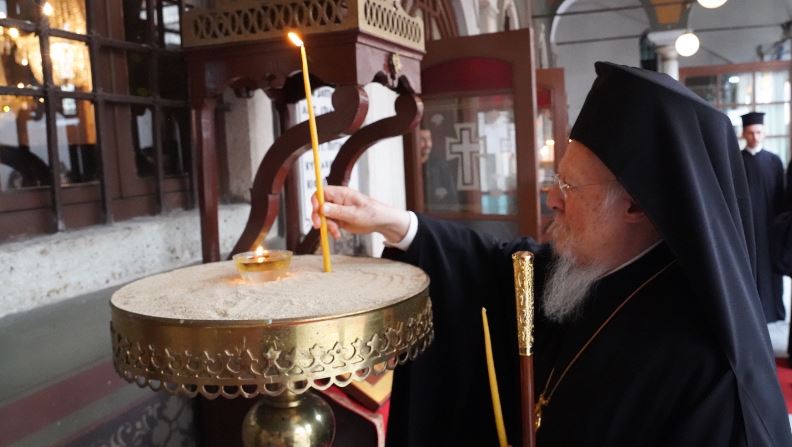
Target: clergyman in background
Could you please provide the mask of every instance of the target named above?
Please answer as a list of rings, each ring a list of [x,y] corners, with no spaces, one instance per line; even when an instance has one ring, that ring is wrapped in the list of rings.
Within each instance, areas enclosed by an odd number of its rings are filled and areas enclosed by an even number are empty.
[[[779,156],[763,148],[764,132],[764,112],[750,112],[742,116],[743,131],[742,135],[746,142],[746,146],[742,151],[751,199],[757,262],[757,286],[767,324],[785,319],[785,310],[782,298],[782,275],[774,269],[771,258],[770,226],[773,218],[781,212],[784,202],[784,172],[782,163]]]
[[[456,183],[447,162],[444,158],[433,151],[433,136],[430,129],[423,127],[418,131],[418,148],[423,169],[424,191],[424,199],[427,210],[438,212],[458,211],[459,206]]]

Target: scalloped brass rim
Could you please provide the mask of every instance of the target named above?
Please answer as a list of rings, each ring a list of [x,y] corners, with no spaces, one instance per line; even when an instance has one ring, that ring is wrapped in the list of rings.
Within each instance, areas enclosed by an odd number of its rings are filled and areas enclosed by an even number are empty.
[[[288,390],[299,395],[311,388],[325,389],[333,385],[345,386],[353,380],[363,380],[371,374],[380,374],[415,357],[429,345],[433,338],[432,309],[427,287],[412,297],[386,307],[347,315],[314,319],[279,321],[269,324],[265,321],[227,321],[183,320],[144,316],[113,307],[111,327],[114,365],[117,372],[129,382],[153,389],[191,397],[200,394],[210,399],[221,397],[253,397],[259,395],[277,396]]]

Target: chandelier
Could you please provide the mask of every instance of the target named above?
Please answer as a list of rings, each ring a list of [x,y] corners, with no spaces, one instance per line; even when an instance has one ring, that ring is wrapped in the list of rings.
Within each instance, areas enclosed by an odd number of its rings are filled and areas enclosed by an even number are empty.
[[[52,64],[52,79],[54,84],[64,90],[92,91],[90,57],[87,45],[83,42],[57,37],[49,37],[49,54]],[[43,69],[39,37],[33,33],[21,33],[17,28],[0,28],[0,52],[7,56],[13,53],[15,63],[29,68],[34,78],[39,84],[43,84]],[[84,35],[86,31],[86,13],[84,0],[57,0],[54,6],[49,1],[43,4],[40,11],[48,20],[50,28],[58,29]]]

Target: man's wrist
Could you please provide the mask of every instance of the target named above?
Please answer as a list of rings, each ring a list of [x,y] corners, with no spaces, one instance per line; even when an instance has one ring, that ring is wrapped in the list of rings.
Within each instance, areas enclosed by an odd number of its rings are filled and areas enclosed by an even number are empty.
[[[416,215],[411,211],[407,211],[405,212],[407,219],[407,228],[403,236],[397,240],[386,238],[385,245],[396,248],[403,251],[407,251],[415,238],[418,230],[418,220]]]
[[[410,220],[409,212],[404,210],[393,209],[394,215],[390,223],[379,231],[389,243],[396,243],[404,238],[408,231],[409,230]]]

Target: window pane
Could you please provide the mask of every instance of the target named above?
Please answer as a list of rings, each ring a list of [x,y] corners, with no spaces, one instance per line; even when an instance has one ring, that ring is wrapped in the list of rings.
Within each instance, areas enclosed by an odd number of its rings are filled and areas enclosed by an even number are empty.
[[[707,101],[714,104],[717,99],[717,76],[701,76],[699,77],[687,77],[685,80],[685,85],[701,97]]]
[[[166,176],[172,176],[183,175],[189,173],[191,164],[190,155],[190,139],[189,116],[187,110],[177,109],[163,109],[162,141],[163,165]]]
[[[722,109],[722,112],[726,114],[729,118],[737,136],[740,138],[742,131],[742,121],[741,116],[747,113],[752,111],[752,107],[747,105],[733,108]]]
[[[61,166],[61,185],[89,182],[98,180],[98,164],[94,107],[92,102],[85,100],[77,100],[70,98],[63,98],[57,114],[58,150]]]
[[[86,13],[84,0],[47,0],[52,6],[52,13],[49,18],[49,23],[51,28],[55,28],[80,34],[86,34]]]
[[[161,57],[158,64],[159,72],[159,85],[161,97],[176,99],[187,99],[187,79],[186,70],[182,55],[177,55],[170,55]]]
[[[34,33],[25,32],[17,29],[0,26],[0,85],[6,86],[27,87],[39,87],[43,83],[41,59],[41,54],[38,35]]]
[[[63,38],[50,37],[50,52],[53,69],[53,82],[64,91],[77,91],[88,92],[92,91],[91,65],[88,45],[82,42]]]
[[[0,0],[0,18],[9,18],[30,21],[37,21],[40,16],[40,9],[35,0]]]
[[[135,161],[137,169],[137,175],[141,177],[155,176],[156,168],[154,155],[152,109],[147,107],[139,106],[131,106],[133,149],[135,152]]]
[[[180,33],[176,32],[165,31],[164,36],[164,46],[168,48],[180,48],[181,44],[181,37]]]
[[[49,185],[50,181],[50,172],[47,148],[44,109],[43,99],[18,96],[0,96],[0,191],[5,191]]]
[[[763,143],[764,148],[776,154],[781,158],[785,171],[790,161],[790,150],[789,145],[790,143],[788,135],[781,137],[770,137],[765,139]]]
[[[514,214],[516,207],[516,167],[515,134],[512,99],[508,94],[461,98],[451,98],[430,100],[425,103],[425,141],[419,144],[424,154],[424,200],[428,211],[443,212],[447,211],[492,214]]]
[[[753,100],[753,73],[733,73],[731,74],[725,74],[720,77],[721,91],[721,104],[751,104]]]
[[[779,71],[775,72],[760,72],[756,74],[756,102],[760,103],[781,102],[790,100],[790,88],[788,76],[788,71]]]
[[[178,48],[181,44],[179,7],[177,2],[163,1],[160,6],[162,9],[162,27],[161,31],[163,38],[163,43],[165,47],[173,47]]]
[[[134,52],[130,51],[127,54],[127,64],[129,87],[129,93],[138,96],[151,96],[150,58],[153,56],[149,53]],[[181,81],[186,83],[186,80]]]
[[[775,104],[771,105],[756,105],[756,112],[763,112],[766,114],[764,118],[764,132],[766,136],[781,135],[789,134],[789,124],[790,120],[789,111],[789,104]]]
[[[147,17],[146,0],[123,0],[124,23],[126,40],[138,43],[148,43],[148,33],[147,29],[148,25]]]

